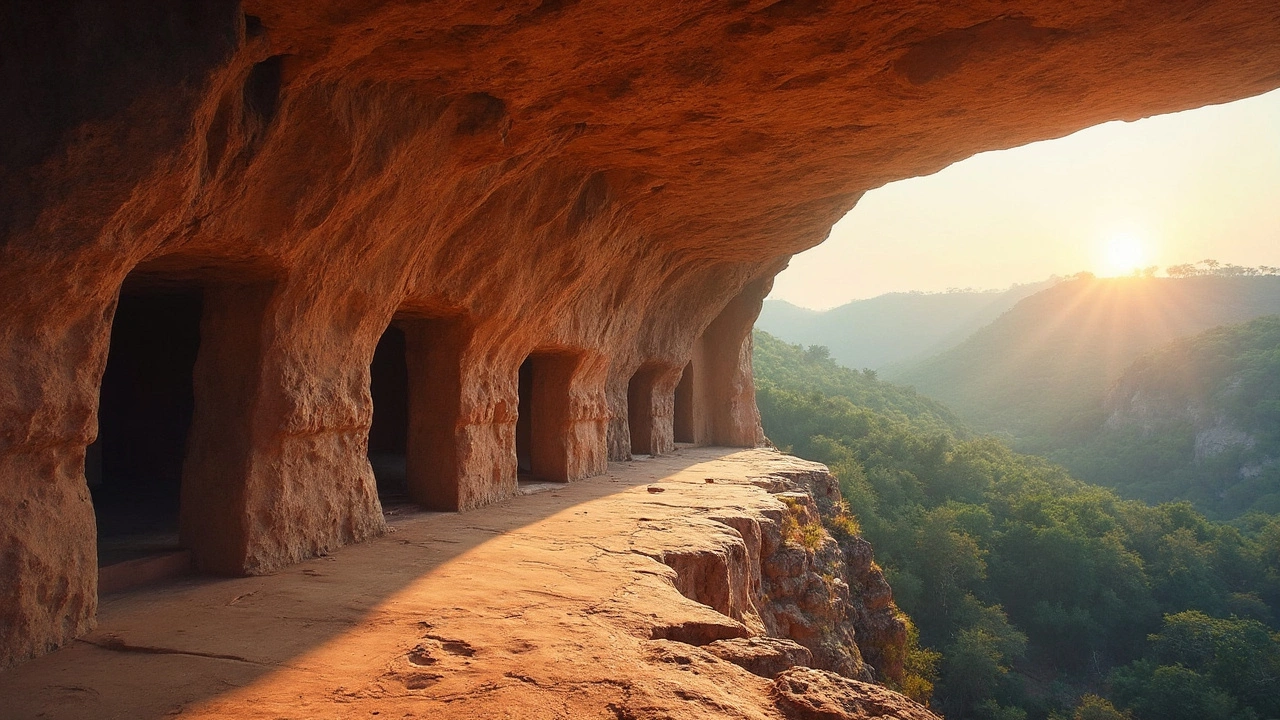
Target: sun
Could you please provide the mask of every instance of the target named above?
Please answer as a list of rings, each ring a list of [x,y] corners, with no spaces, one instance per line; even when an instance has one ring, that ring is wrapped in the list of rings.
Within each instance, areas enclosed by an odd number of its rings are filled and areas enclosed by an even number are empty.
[[[1147,262],[1148,256],[1146,245],[1141,238],[1131,233],[1117,233],[1107,239],[1104,246],[1102,275],[1107,276],[1118,276],[1131,274],[1135,271],[1143,268]]]

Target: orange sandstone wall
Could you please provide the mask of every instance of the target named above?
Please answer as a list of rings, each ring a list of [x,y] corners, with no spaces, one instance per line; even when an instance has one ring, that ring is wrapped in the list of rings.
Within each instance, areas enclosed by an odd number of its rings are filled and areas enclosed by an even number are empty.
[[[772,277],[791,255],[819,241],[868,188],[937,169],[976,152],[1057,136],[1091,124],[1236,99],[1280,86],[1280,6],[1272,0],[1108,0],[955,3],[780,1],[690,2],[511,0],[462,4],[367,0],[125,1],[13,0],[0,36],[0,388],[0,667],[46,651],[91,628],[96,610],[95,518],[85,478],[85,450],[96,435],[97,402],[117,299],[126,284],[202,289],[201,347],[194,371],[196,407],[182,474],[182,539],[204,572],[257,574],[383,531],[366,445],[372,412],[368,369],[378,338],[393,320],[407,328],[411,407],[410,494],[426,506],[466,510],[515,493],[519,366],[528,356],[549,357],[547,421],[534,445],[544,475],[562,481],[588,476],[631,452],[630,424],[648,418],[647,450],[671,448],[674,387],[693,360],[694,439],[745,446],[762,440],[752,394],[748,331]],[[638,418],[627,405],[632,377],[643,366],[647,381]]]

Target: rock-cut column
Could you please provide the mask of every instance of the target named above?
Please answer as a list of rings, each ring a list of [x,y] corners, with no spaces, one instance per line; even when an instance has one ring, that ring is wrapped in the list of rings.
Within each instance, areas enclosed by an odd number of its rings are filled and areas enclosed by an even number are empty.
[[[84,473],[85,448],[94,438],[99,382],[105,365],[115,293],[107,287],[57,282],[31,282],[35,269],[0,254],[0,354],[0,511],[0,669],[56,648],[93,628],[97,607],[97,556],[95,515]]]
[[[734,297],[706,329],[696,345],[693,360],[694,435],[697,443],[737,447],[753,447],[763,444],[765,440],[756,403],[752,367],[752,329],[763,302],[772,285],[772,275],[748,283],[738,295]]]
[[[260,478],[269,472],[271,451],[279,446],[263,441],[270,436],[271,418],[264,416],[262,399],[267,345],[270,341],[268,311],[273,292],[272,285],[221,285],[205,287],[200,331],[201,341],[193,376],[195,407],[183,468],[180,517],[180,543],[191,552],[198,571],[236,575],[256,569],[261,560],[250,559],[250,548],[258,543],[251,537],[264,529],[254,525],[250,508],[261,500],[250,489],[270,484]]]
[[[385,526],[366,449],[372,406],[368,393],[369,362],[378,334],[375,322],[338,298],[301,297],[307,286],[274,290],[231,288],[207,290],[199,361],[196,370],[196,409],[183,481],[182,542],[192,550],[199,570],[224,574],[259,574],[381,533]]]

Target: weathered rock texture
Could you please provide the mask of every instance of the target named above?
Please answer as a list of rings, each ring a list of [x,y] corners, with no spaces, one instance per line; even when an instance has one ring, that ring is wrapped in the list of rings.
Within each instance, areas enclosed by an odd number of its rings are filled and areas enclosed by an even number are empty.
[[[824,527],[837,513],[837,505],[841,500],[838,482],[823,466],[806,463],[755,481],[783,499],[786,510],[765,535],[762,551],[765,582],[762,616],[769,634],[797,640],[813,653],[812,667],[833,671],[851,677],[901,684],[908,632],[892,601],[892,591],[874,558],[870,544],[859,536],[834,538]]]
[[[656,636],[699,645],[714,645],[710,652],[760,674],[784,659],[836,673],[853,678],[901,683],[907,638],[905,626],[892,603],[892,593],[865,540],[857,537],[838,542],[823,528],[823,517],[840,498],[837,480],[822,465],[776,456],[745,477],[781,499],[781,503],[754,513],[706,513],[710,519],[732,530],[730,534],[707,533],[707,542],[666,547],[651,556],[675,570],[675,587],[685,596],[710,607],[736,622],[692,625],[661,629]],[[785,639],[804,651],[802,656],[783,645],[761,641],[759,636]],[[741,480],[732,476],[703,478],[709,486]],[[755,642],[733,642],[750,636]]]
[[[812,662],[812,653],[805,647],[789,639],[764,636],[718,640],[704,646],[705,650],[718,657],[738,665],[752,673],[767,678],[772,678],[787,669],[796,666],[809,666]]]
[[[762,440],[751,390],[748,329],[771,279],[791,254],[815,244],[868,187],[938,169],[973,153],[1063,134],[1088,125],[1243,97],[1280,86],[1280,7],[1272,0],[917,3],[745,0],[735,3],[523,0],[472,4],[334,0],[12,1],[0,37],[0,434],[0,666],[40,653],[92,628],[96,605],[95,520],[84,473],[118,298],[176,288],[202,296],[194,410],[182,474],[182,540],[204,572],[263,573],[384,531],[366,447],[372,413],[368,369],[379,337],[393,320],[406,323],[413,380],[407,470],[410,496],[430,507],[467,510],[516,493],[520,366],[531,356],[545,402],[530,409],[530,473],[565,481],[604,472],[606,459],[669,450],[676,431],[697,443],[750,445]],[[692,381],[679,408],[672,395],[690,360]]]
[[[777,494],[761,489],[762,476],[775,482],[823,472],[821,467],[766,450],[733,451],[697,448],[650,460],[611,464],[609,474],[464,514],[411,512],[399,505],[388,519],[393,533],[268,576],[221,579],[193,578],[105,599],[100,628],[70,646],[0,675],[0,705],[6,718],[192,718],[629,718],[782,720],[793,707],[876,708],[883,719],[932,717],[901,695],[822,670],[795,670],[810,654],[795,642],[762,634],[748,611],[738,620],[686,596],[690,577],[765,609],[773,602],[759,595],[750,579],[761,577],[764,558],[746,553],[749,540],[728,524],[768,527],[787,509]],[[653,559],[681,554],[689,560],[677,570]]]
[[[875,685],[859,682],[811,668],[791,668],[775,678],[775,692],[779,708],[792,720],[868,720],[874,718],[897,718],[901,720],[938,720],[938,716],[902,696]]]

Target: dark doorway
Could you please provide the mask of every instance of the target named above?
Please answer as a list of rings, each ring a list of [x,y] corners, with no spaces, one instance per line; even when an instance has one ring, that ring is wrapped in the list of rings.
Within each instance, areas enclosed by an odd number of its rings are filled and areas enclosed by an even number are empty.
[[[379,495],[385,501],[403,501],[408,499],[407,474],[407,456],[409,413],[409,387],[406,336],[403,330],[393,325],[385,331],[376,348],[370,369],[373,416],[368,441],[369,459],[376,479]]]
[[[695,443],[694,418],[694,406],[693,363],[688,363],[684,368],[683,373],[674,393],[673,433],[675,443]]]
[[[193,371],[200,343],[202,294],[198,288],[122,292],[113,321],[108,358],[102,381],[98,420],[98,438],[86,451],[86,473],[97,518],[99,563],[100,567],[177,549],[181,479],[188,435],[194,412]]]
[[[531,449],[532,437],[532,418],[533,358],[529,357],[521,365],[518,372],[518,415],[516,429],[516,449],[518,473],[523,476],[529,476],[532,471]]]
[[[653,402],[654,384],[658,373],[654,368],[643,367],[631,377],[628,386],[628,422],[632,455],[658,455],[654,433],[654,423]]]

